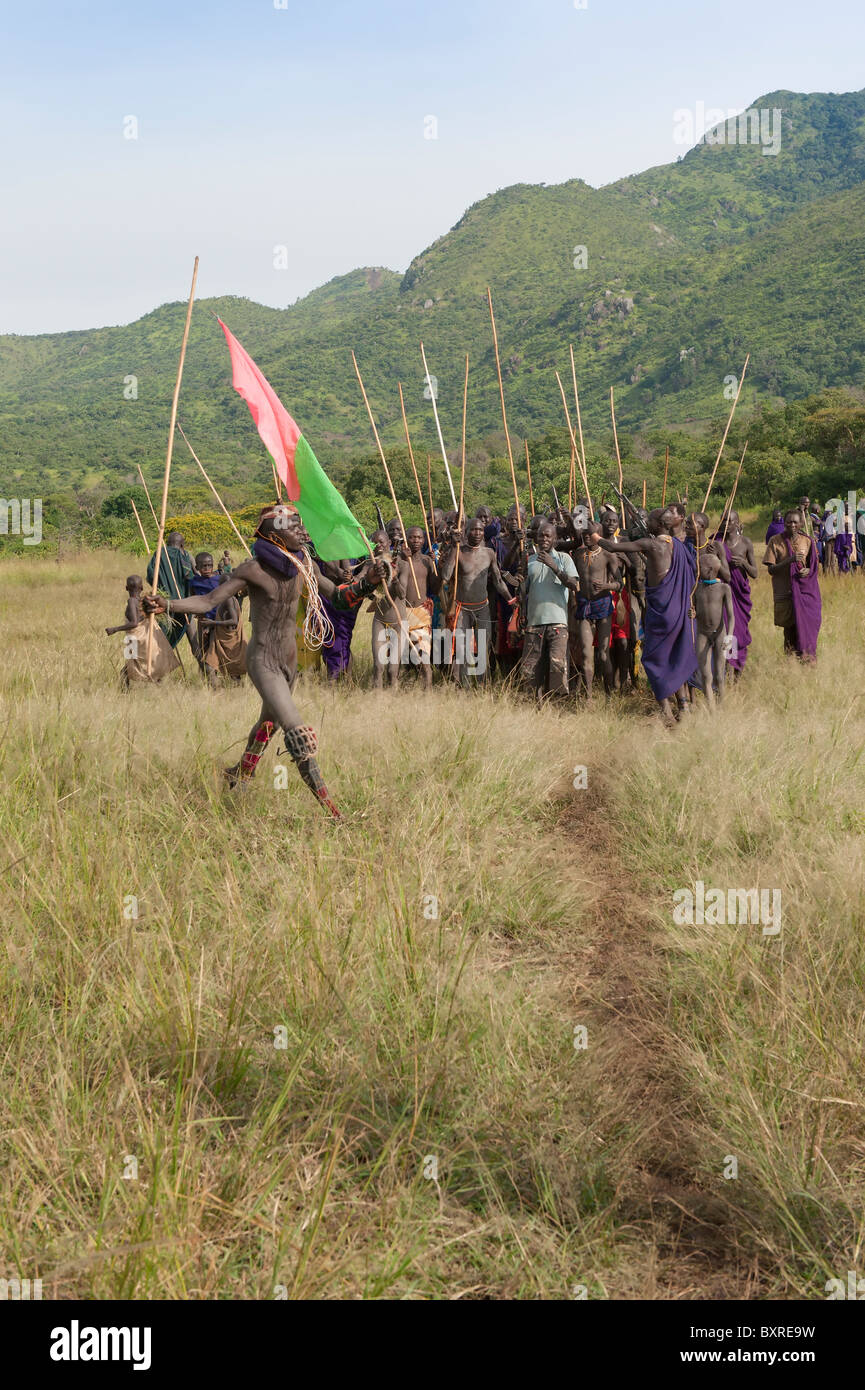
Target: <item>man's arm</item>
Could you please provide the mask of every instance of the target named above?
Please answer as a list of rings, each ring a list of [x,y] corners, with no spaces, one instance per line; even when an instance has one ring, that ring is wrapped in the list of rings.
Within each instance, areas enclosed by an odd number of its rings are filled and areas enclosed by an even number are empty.
[[[489,569],[489,573],[494,587],[498,593],[508,604],[512,604],[516,601],[515,597],[507,587],[502,578],[497,559],[494,552],[490,551],[491,559]]]
[[[595,541],[606,551],[615,553],[620,552],[625,554],[634,553],[650,554],[656,543],[655,537],[644,537],[630,541],[623,541],[619,539],[612,541],[606,539],[597,533],[593,533]]]
[[[236,595],[244,586],[247,581],[243,576],[239,577],[236,572],[207,594],[191,596],[185,599],[174,599],[166,600],[159,596],[144,596],[144,607],[146,612],[166,611],[170,614],[188,614],[203,617],[212,609],[218,607],[220,603]]]
[[[578,577],[569,575],[565,569],[560,568],[554,560],[546,553],[537,551],[534,557],[554,571],[562,585],[575,594],[580,593],[580,583]]]
[[[340,611],[356,609],[364,598],[374,593],[379,583],[384,578],[384,567],[374,562],[357,577],[337,585],[325,575],[319,575],[318,582],[319,592],[323,595]],[[395,586],[400,588],[398,580],[394,579],[389,586],[392,592]]]
[[[745,543],[745,558],[739,560],[740,566],[750,578],[756,579],[758,575],[758,570],[755,559],[753,544],[749,538],[743,538]]]

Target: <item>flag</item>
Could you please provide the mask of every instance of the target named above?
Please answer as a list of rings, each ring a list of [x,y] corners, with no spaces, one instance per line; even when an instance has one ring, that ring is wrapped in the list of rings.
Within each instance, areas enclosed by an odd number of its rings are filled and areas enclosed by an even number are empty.
[[[342,497],[333,485],[318,462],[310,445],[260,369],[222,321],[218,319],[228,345],[232,364],[233,386],[247,403],[261,438],[287,491],[288,499],[296,506],[317,553],[324,560],[355,558],[367,549],[363,531]]]

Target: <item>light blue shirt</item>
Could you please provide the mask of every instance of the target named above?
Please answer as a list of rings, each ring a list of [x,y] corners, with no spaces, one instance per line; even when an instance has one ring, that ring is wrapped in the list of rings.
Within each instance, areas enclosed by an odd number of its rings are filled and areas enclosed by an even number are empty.
[[[551,550],[548,555],[556,569],[551,568],[533,555],[528,558],[526,620],[528,626],[535,626],[567,623],[569,590],[558,575],[576,579],[577,572],[572,558],[567,554]]]

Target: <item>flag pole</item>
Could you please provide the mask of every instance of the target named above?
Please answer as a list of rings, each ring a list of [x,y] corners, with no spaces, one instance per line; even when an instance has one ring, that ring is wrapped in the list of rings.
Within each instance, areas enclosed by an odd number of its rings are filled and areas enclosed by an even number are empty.
[[[739,398],[750,358],[749,353],[746,358],[728,419],[703,502],[701,510],[705,513],[717,470]]]
[[[438,573],[432,546],[424,501],[413,453],[407,421],[401,382],[398,383],[401,411],[409,457],[421,507],[421,514],[423,518],[429,553],[433,562],[434,572]]]
[[[195,256],[192,282],[188,302],[180,354],[171,409],[170,424],[163,483],[159,529],[152,587],[152,595],[157,592],[167,510],[168,494],[177,411],[198,272],[199,257]],[[151,613],[148,630],[147,663],[147,676],[150,677],[152,669],[153,637],[156,617],[155,613]]]
[[[197,456],[180,423],[178,421],[177,428],[186,445],[208,484],[218,504],[247,554],[251,557],[252,553],[223,502],[212,481]]]
[[[443,461],[451,494],[454,510],[457,511],[457,502],[444,443],[437,409],[436,392],[433,387],[427,363],[423,342],[421,342],[420,347],[426,380],[430,393],[437,432]]]

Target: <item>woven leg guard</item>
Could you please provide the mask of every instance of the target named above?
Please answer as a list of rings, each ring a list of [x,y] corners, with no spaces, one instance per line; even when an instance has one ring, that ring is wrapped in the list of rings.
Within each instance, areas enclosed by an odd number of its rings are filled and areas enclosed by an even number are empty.
[[[223,775],[232,789],[240,782],[249,780],[254,776],[258,763],[263,755],[276,727],[271,721],[263,721],[254,731],[240,762],[224,770]]]
[[[341,819],[340,812],[330,797],[325,783],[315,758],[318,745],[317,735],[311,726],[297,726],[285,730],[286,750],[295,762],[302,779],[316,797],[330,812],[335,819]]]

